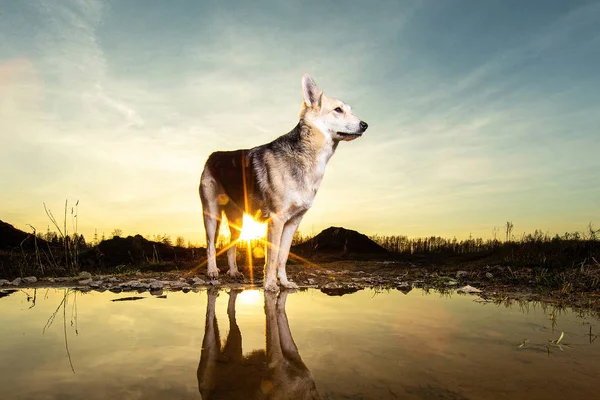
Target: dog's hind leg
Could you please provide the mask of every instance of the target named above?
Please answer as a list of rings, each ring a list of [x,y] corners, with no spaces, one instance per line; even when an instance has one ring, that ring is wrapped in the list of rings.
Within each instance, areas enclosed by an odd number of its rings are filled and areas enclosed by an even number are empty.
[[[238,269],[236,261],[236,243],[238,240],[241,233],[242,216],[235,213],[230,212],[226,211],[226,214],[229,226],[230,234],[230,241],[229,248],[227,251],[228,262],[229,268],[228,274],[232,277],[238,279],[243,279],[243,275]]]
[[[202,175],[199,189],[203,210],[204,224],[206,233],[207,247],[207,274],[209,278],[216,278],[219,273],[216,262],[216,241],[220,226],[220,222],[222,211],[218,201],[218,196],[217,183],[211,175],[209,171],[205,169]]]
[[[302,219],[304,212],[289,220],[284,226],[281,239],[277,265],[277,274],[282,286],[289,289],[297,289],[298,287],[295,283],[288,280],[286,272],[286,265],[293,237]]]
[[[200,393],[203,398],[210,398],[212,392],[216,386],[217,376],[217,367],[221,344],[218,325],[215,312],[215,305],[218,294],[217,290],[212,289],[207,291],[208,298],[207,305],[205,325],[204,338],[202,344],[202,348],[200,362],[197,371],[198,384]]]

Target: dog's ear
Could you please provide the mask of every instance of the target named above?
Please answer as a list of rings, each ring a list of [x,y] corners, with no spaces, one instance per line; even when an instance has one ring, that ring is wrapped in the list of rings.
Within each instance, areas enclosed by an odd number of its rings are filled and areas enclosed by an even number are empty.
[[[321,108],[321,101],[323,93],[322,91],[316,84],[312,77],[306,73],[302,77],[302,83],[303,99],[306,107],[310,108],[312,107]]]

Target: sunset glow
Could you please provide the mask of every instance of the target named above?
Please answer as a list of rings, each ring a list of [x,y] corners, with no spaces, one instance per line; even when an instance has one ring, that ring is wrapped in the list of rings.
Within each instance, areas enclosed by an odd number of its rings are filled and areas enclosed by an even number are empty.
[[[243,218],[243,222],[241,234],[239,240],[244,241],[249,241],[257,239],[261,239],[266,237],[267,229],[266,223],[260,223],[255,220],[248,214],[244,214]]]
[[[250,148],[264,144],[291,130],[297,123],[302,101],[300,78],[309,72],[326,94],[350,105],[371,128],[358,140],[341,144],[329,162],[315,201],[298,228],[303,235],[314,235],[331,226],[342,226],[365,234],[489,238],[508,221],[515,222],[515,234],[541,229],[551,234],[585,230],[588,223],[600,224],[600,142],[597,138],[600,78],[597,72],[600,3],[527,1],[517,12],[508,2],[470,2],[407,1],[374,3],[349,1],[332,13],[328,2],[313,2],[307,19],[307,6],[299,2],[221,2],[183,1],[177,8],[166,2],[49,1],[8,1],[0,16],[0,160],[0,219],[24,231],[46,231],[49,223],[43,204],[55,213],[79,200],[78,230],[88,241],[120,229],[124,235],[165,235],[201,246],[206,244],[198,186],[205,161],[212,152]],[[264,229],[245,217],[243,241],[262,236]],[[229,198],[221,196],[218,203],[228,204]]]

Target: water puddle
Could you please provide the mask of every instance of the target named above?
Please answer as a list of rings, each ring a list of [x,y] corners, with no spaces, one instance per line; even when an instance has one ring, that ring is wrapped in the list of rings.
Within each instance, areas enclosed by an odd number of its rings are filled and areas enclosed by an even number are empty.
[[[409,292],[364,290],[341,296],[329,296],[317,290],[265,295],[261,290],[230,291],[170,292],[159,298],[149,294],[78,292],[71,289],[25,289],[12,292],[3,291],[0,300],[0,397],[4,399],[161,399],[165,398],[242,399],[264,398],[383,399],[501,399],[596,398],[599,386],[600,366],[600,321],[591,316],[538,303],[487,304],[474,295],[443,294],[415,289]]]

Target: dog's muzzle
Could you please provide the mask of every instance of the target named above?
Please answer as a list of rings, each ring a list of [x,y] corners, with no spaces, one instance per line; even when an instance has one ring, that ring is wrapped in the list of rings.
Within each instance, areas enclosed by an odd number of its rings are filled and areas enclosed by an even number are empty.
[[[363,121],[362,120],[359,124],[359,129],[357,133],[353,133],[337,132],[337,134],[343,138],[345,140],[350,140],[355,139],[361,136],[365,131],[368,127],[367,123]]]

